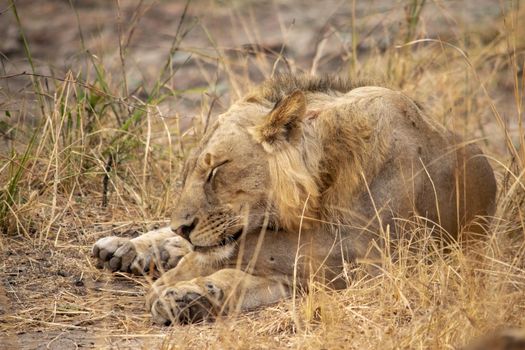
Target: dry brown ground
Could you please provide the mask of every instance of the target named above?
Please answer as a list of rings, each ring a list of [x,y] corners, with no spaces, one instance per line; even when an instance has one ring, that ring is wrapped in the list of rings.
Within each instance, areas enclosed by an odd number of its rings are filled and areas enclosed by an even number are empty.
[[[420,16],[408,16],[421,1],[228,1],[192,0],[185,16],[183,1],[73,1],[15,1],[37,75],[33,83],[28,73],[32,72],[10,1],[0,0],[0,203],[1,225],[0,248],[0,348],[12,349],[133,348],[378,348],[459,348],[474,338],[504,327],[525,327],[524,184],[525,143],[522,128],[524,87],[525,13],[520,1],[426,1]],[[212,324],[166,328],[152,326],[142,303],[149,279],[95,269],[89,251],[97,238],[112,234],[131,236],[165,223],[171,209],[171,187],[186,151],[199,136],[208,117],[215,116],[252,85],[274,72],[288,69],[322,74],[327,72],[383,81],[389,86],[403,90],[423,103],[429,114],[468,139],[477,139],[495,166],[500,187],[498,211],[488,240],[466,251],[454,247],[447,255],[421,241],[398,262],[385,264],[385,274],[369,279],[357,270],[349,289],[337,293],[315,285],[308,295],[261,310],[224,319]],[[160,77],[169,55],[172,60]],[[108,191],[102,187],[107,172]],[[11,188],[18,169],[21,175]],[[115,164],[107,168],[111,154]]]

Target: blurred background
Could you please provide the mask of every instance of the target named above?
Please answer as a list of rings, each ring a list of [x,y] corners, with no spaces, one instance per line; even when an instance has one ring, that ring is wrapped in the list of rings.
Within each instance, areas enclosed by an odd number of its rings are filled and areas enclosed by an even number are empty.
[[[37,73],[46,76],[47,86],[55,84],[52,78],[63,78],[69,70],[80,80],[90,82],[97,79],[96,66],[103,73],[109,90],[118,98],[147,100],[160,78],[165,97],[160,105],[167,117],[178,113],[184,118],[195,114],[201,107],[202,94],[218,99],[217,111],[223,110],[228,103],[243,94],[249,84],[260,81],[271,74],[284,71],[348,75],[356,79],[365,78],[393,85],[415,95],[422,89],[421,100],[438,99],[440,104],[449,103],[440,112],[444,114],[448,108],[458,118],[466,112],[483,113],[477,110],[464,111],[462,106],[476,108],[470,104],[439,100],[447,91],[431,87],[462,84],[466,91],[461,98],[469,98],[480,86],[473,74],[480,74],[501,114],[512,114],[514,77],[507,58],[508,50],[515,50],[518,70],[525,39],[524,29],[511,18],[524,15],[517,1],[471,0],[450,0],[290,1],[252,1],[248,0],[226,1],[195,0],[191,1],[86,0],[82,1],[49,0],[43,1],[19,0],[15,2],[20,22],[16,20],[9,1],[1,0],[0,5],[0,49],[3,75],[7,76],[31,72],[20,31],[22,27]],[[30,80],[29,75],[0,79],[0,109],[5,110],[22,110],[29,108],[25,86]],[[440,40],[445,43],[425,42],[399,47],[420,39]],[[471,69],[462,56],[467,55],[476,70]],[[436,71],[446,76],[435,77],[430,74]]]

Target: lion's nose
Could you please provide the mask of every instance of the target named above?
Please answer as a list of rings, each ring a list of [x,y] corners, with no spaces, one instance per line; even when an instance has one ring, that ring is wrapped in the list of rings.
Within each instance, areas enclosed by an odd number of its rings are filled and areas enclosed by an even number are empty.
[[[192,219],[185,221],[187,222],[180,223],[173,225],[173,222],[172,225],[172,229],[174,232],[182,237],[187,240],[190,241],[189,237],[191,233],[197,225],[198,221],[197,217]]]

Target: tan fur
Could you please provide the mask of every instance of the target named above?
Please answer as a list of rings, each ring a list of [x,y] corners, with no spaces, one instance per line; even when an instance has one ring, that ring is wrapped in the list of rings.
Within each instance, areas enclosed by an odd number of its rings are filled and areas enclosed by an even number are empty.
[[[293,280],[303,287],[312,275],[338,288],[345,286],[343,267],[348,261],[381,261],[385,244],[405,234],[397,219],[420,216],[432,231],[455,239],[466,225],[470,231],[482,231],[484,226],[471,224],[477,216],[489,216],[493,212],[496,186],[492,169],[477,146],[464,141],[426,116],[416,103],[401,93],[384,88],[350,83],[342,79],[280,76],[261,85],[219,117],[187,162],[182,174],[183,183],[171,224],[173,230],[190,241],[194,251],[185,256],[176,268],[167,272],[155,283],[147,299],[155,321],[159,323],[195,321],[231,311],[232,301],[241,310],[265,304],[287,295]]]

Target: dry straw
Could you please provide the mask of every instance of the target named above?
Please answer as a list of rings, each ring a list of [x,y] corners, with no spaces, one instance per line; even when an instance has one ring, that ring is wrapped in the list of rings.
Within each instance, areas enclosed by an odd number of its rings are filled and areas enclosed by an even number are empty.
[[[32,20],[17,12],[18,2],[10,1],[8,10],[13,13],[31,73],[6,71],[0,78],[1,87],[20,78],[32,80],[22,91],[36,101],[37,109],[4,110],[6,116],[0,124],[0,184],[0,344],[8,348],[74,348],[81,345],[99,348],[227,348],[374,349],[382,348],[457,349],[484,334],[500,328],[525,327],[525,182],[525,133],[523,125],[525,29],[523,3],[501,1],[489,26],[471,21],[468,26],[456,22],[447,2],[413,0],[387,6],[386,12],[361,17],[359,3],[354,1],[348,18],[349,32],[327,23],[317,43],[312,45],[311,62],[287,55],[286,44],[295,27],[282,21],[282,46],[265,48],[265,33],[258,30],[256,5],[241,2],[227,10],[229,21],[245,31],[254,44],[250,50],[224,47],[204,21],[194,21],[187,12],[204,1],[188,2],[180,11],[166,58],[156,80],[135,84],[131,79],[134,35],[155,5],[140,1],[131,7],[118,0],[114,4],[118,54],[117,69],[86,48],[83,17],[76,13],[82,40],[82,62],[66,73],[42,72],[32,56],[24,25]],[[429,115],[468,138],[479,140],[497,173],[499,184],[498,208],[485,238],[466,247],[434,240],[422,217],[399,222],[410,238],[392,243],[398,259],[385,259],[377,276],[368,276],[360,265],[347,265],[344,273],[350,287],[338,292],[312,281],[307,294],[294,290],[293,298],[267,308],[220,319],[213,324],[166,328],[152,326],[144,305],[144,296],[153,276],[138,277],[96,269],[90,255],[91,245],[99,238],[112,234],[132,236],[163,224],[169,215],[176,176],[188,151],[201,136],[210,118],[230,103],[218,78],[208,69],[211,64],[228,84],[232,101],[260,78],[279,70],[323,72],[331,69],[330,61],[344,62],[341,73],[368,79],[374,76],[422,101]],[[179,91],[175,73],[184,71],[189,59],[181,63],[173,61],[177,54],[188,53],[197,72],[206,83],[191,91]],[[185,97],[197,92],[202,103],[192,111],[199,116],[186,125],[164,102],[183,103]],[[441,15],[458,35],[454,38],[430,38],[427,29],[433,12]],[[401,23],[390,44],[378,41],[377,29],[388,31],[387,16],[401,15]],[[194,31],[201,29],[208,41],[208,50],[188,45],[184,39]],[[351,46],[340,41],[341,52],[328,51],[334,40],[351,36]],[[217,4],[204,2],[211,10],[225,10]],[[4,91],[0,93],[9,103],[15,99]],[[132,13],[130,25],[122,17]],[[482,3],[490,10],[496,5]]]

